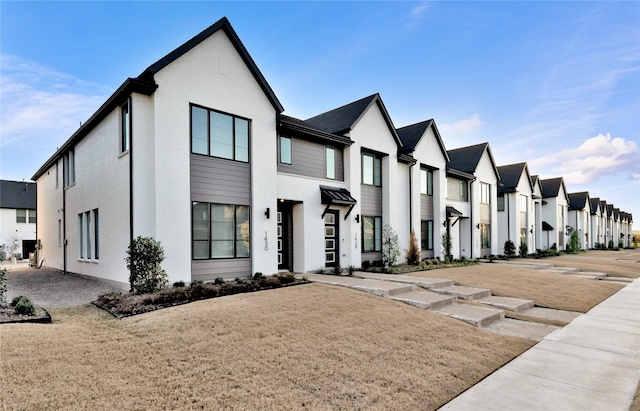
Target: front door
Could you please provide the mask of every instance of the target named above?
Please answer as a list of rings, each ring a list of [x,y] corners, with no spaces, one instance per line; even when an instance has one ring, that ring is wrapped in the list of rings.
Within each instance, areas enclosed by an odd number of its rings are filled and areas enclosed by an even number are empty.
[[[292,213],[292,209],[290,204],[282,203],[278,203],[277,220],[277,238],[278,260],[278,270],[284,270],[293,271],[293,243],[292,238],[293,234]]]
[[[335,210],[328,210],[325,215],[324,219],[325,231],[325,267],[332,267],[339,266],[339,215],[339,211]]]

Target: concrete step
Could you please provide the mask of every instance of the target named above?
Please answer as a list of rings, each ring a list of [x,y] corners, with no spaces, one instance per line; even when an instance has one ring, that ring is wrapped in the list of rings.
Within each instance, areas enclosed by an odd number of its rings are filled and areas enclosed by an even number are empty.
[[[455,296],[461,299],[470,301],[479,299],[491,296],[491,290],[489,289],[461,286],[454,285],[450,286],[437,288],[432,289],[432,291],[439,293]]]
[[[449,317],[457,319],[478,327],[484,327],[494,322],[504,318],[504,311],[470,305],[460,304],[452,304],[436,308],[432,308],[430,311],[436,312]]]
[[[522,311],[521,314],[532,317],[551,320],[562,321],[568,323],[583,314],[582,313],[576,312],[553,309],[540,307],[534,307],[527,310]]]
[[[375,273],[361,272],[357,272],[353,275],[360,278],[374,279],[378,280],[414,284],[426,289],[430,289],[450,286],[456,284],[453,280],[434,278],[421,277],[415,276]]]
[[[534,261],[523,259],[517,260],[494,260],[493,263],[507,264],[511,265],[520,266],[527,266],[533,269],[552,268],[554,265],[551,263],[544,262]]]
[[[342,286],[384,297],[407,293],[415,291],[417,287],[415,285],[398,283],[369,279],[364,279],[351,277],[309,273],[305,274],[310,281],[333,285]]]
[[[517,312],[521,312],[534,307],[534,301],[530,300],[520,299],[516,298],[495,296],[490,296],[475,300],[478,302],[484,304],[490,305],[494,307],[511,311]]]
[[[552,268],[543,268],[542,271],[551,273],[562,274],[567,274],[572,273],[579,272],[579,268],[567,267],[556,267]]]
[[[578,272],[574,273],[569,273],[572,277],[576,277],[585,279],[594,280],[599,280],[607,276],[607,274],[605,273],[601,273],[581,272]]]
[[[536,341],[541,341],[544,337],[561,328],[556,326],[530,322],[507,318],[492,323],[485,327],[485,329],[505,335],[515,336]]]
[[[417,291],[398,295],[388,297],[394,300],[403,302],[422,309],[438,308],[446,305],[450,305],[456,302],[456,297],[448,296],[437,293],[426,291]]]
[[[603,281],[609,281],[625,283],[629,283],[633,282],[634,278],[622,277],[607,276],[600,279]]]

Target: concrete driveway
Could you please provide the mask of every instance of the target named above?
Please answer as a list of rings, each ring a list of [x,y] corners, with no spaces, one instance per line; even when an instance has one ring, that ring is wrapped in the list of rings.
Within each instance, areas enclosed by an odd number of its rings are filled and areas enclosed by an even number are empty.
[[[9,264],[5,266],[7,270],[7,301],[10,302],[15,296],[24,295],[28,297],[37,305],[46,308],[59,307],[88,304],[100,295],[109,292],[122,290],[109,286],[92,279],[72,274],[63,275],[61,271],[43,268],[39,269],[31,268],[25,263],[13,265]]]

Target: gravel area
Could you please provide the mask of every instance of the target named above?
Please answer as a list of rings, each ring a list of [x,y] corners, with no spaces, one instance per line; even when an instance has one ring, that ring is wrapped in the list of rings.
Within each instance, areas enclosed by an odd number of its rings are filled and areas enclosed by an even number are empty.
[[[34,304],[46,308],[71,306],[87,304],[96,299],[99,295],[114,291],[123,291],[89,278],[83,277],[73,274],[64,274],[60,271],[43,268],[39,269],[31,268],[24,264],[16,266],[7,265],[7,301],[11,301],[15,296],[22,295],[29,297]]]

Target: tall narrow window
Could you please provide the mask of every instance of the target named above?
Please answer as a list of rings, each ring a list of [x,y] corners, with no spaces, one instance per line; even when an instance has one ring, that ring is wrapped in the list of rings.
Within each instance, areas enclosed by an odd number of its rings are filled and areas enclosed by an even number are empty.
[[[433,194],[433,171],[431,170],[427,170],[427,195],[432,196]]]
[[[490,243],[490,224],[486,224],[482,223],[480,224],[481,236],[481,247],[484,248],[490,248],[491,244]]]
[[[59,184],[59,166],[57,161],[56,160],[55,171],[55,187],[58,188]]]
[[[433,171],[426,169],[420,169],[421,183],[421,194],[433,195]]]
[[[421,223],[421,249],[426,250],[433,250],[433,237],[434,233],[433,231],[434,227],[433,224],[433,220],[422,220]]]
[[[93,220],[94,224],[94,257],[97,261],[99,258],[99,213],[98,209],[94,209],[93,212],[94,216]]]
[[[287,137],[280,137],[280,157],[279,162],[285,164],[292,164],[292,143],[291,138]]]
[[[490,185],[486,183],[480,183],[480,193],[481,199],[480,197],[480,202],[486,204],[490,204]]]
[[[369,185],[381,186],[381,159],[370,154],[362,154],[362,183]]]
[[[326,179],[335,179],[335,151],[334,147],[327,146],[325,149],[326,174]]]
[[[459,180],[459,185],[460,193],[459,191],[460,196],[463,200],[467,200],[467,182],[463,180]]]
[[[23,209],[16,209],[16,223],[26,223],[27,219],[27,210]]]
[[[84,258],[83,235],[84,235],[83,228],[83,213],[79,213],[81,214],[78,214],[78,236],[79,254],[79,258]]]
[[[28,210],[28,223],[32,224],[36,224],[37,222],[36,210]]]
[[[64,171],[64,186],[67,187],[75,183],[75,154],[72,148],[64,157],[63,163]]]
[[[125,152],[129,150],[130,138],[130,117],[129,102],[127,102],[121,106],[121,152]]]
[[[504,194],[499,194],[497,198],[497,211],[504,211],[505,209],[505,199]]]
[[[207,110],[192,105],[191,118],[192,150],[192,153],[208,155],[209,150],[208,147],[208,121],[207,119],[208,115]]]
[[[85,211],[86,233],[86,258],[91,259],[91,249],[92,251],[91,242],[91,220],[90,213],[88,210],[86,213]]]
[[[364,216],[362,226],[363,252],[374,252],[382,250],[382,222],[381,217],[368,217]]]

